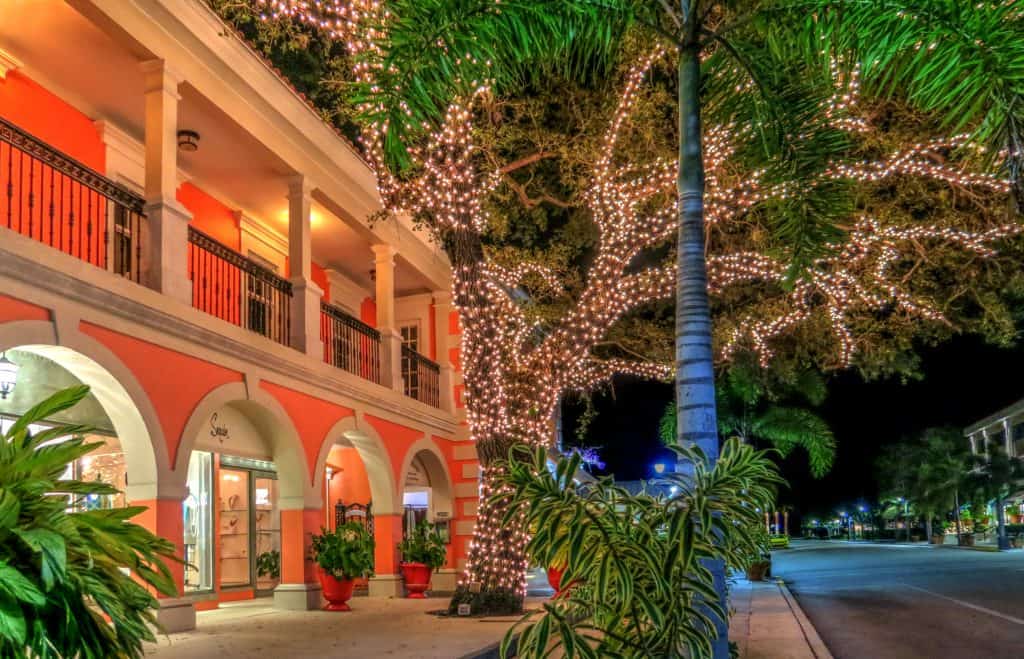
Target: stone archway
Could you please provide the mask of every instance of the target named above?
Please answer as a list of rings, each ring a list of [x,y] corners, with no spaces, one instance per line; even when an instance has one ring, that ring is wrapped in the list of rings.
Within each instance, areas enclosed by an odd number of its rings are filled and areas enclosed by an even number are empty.
[[[309,481],[309,471],[299,432],[283,406],[263,388],[238,382],[219,386],[205,395],[194,408],[181,434],[174,470],[189,482],[189,495],[183,507],[187,516],[194,513],[198,523],[186,522],[186,542],[201,559],[193,562],[196,566],[209,565],[189,574],[186,585],[198,590],[211,589],[223,594],[225,588],[251,590],[251,594],[268,593],[288,578],[302,580],[307,564],[309,532],[302,523],[310,507],[319,510],[320,502]],[[259,571],[253,561],[278,551],[277,577]],[[237,525],[241,539],[224,529]],[[206,538],[206,546],[200,546],[199,538]],[[218,537],[213,537],[212,527],[216,526]],[[227,564],[226,555],[237,564]],[[190,499],[198,495],[198,505]]]
[[[361,422],[358,414],[340,420],[329,430],[322,443],[314,471],[313,486],[318,492],[323,491],[327,460],[334,446],[350,447],[354,449],[358,455],[366,472],[371,497],[375,514],[384,515],[396,514],[401,510],[391,461],[383,440],[371,424]]]
[[[444,455],[431,439],[423,437],[412,445],[406,452],[399,475],[402,479],[402,493],[406,493],[408,477],[412,471],[421,471],[426,481],[425,487],[429,489],[429,506],[431,521],[451,519],[454,513],[453,482]]]
[[[0,350],[39,357],[39,364],[48,364],[69,374],[75,380],[90,387],[90,394],[109,420],[124,455],[126,472],[131,475],[127,482],[126,493],[128,501],[147,502],[180,495],[182,485],[171,472],[167,448],[159,418],[146,393],[133,374],[109,349],[89,337],[76,332],[60,345],[52,323],[41,321],[20,321],[0,325]]]

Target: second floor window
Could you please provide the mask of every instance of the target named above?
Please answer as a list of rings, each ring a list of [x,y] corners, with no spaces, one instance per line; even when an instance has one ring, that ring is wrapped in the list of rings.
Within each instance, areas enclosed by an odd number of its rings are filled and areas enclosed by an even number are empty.
[[[409,324],[400,326],[400,331],[403,345],[408,351],[403,350],[401,363],[405,394],[412,397],[416,397],[419,390],[419,380],[416,361],[411,353],[419,353],[419,324]]]

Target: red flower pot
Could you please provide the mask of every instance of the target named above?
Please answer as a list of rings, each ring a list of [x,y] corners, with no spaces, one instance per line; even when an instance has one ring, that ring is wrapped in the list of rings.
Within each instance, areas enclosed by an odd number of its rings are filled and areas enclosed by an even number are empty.
[[[407,597],[411,599],[423,599],[427,596],[423,593],[430,588],[431,572],[430,567],[422,563],[408,563],[402,562],[400,566],[405,586],[409,593]]]
[[[549,584],[554,591],[556,598],[561,592],[561,580],[564,570],[563,568],[549,567],[546,572]]]
[[[354,585],[354,579],[337,579],[330,574],[323,570],[320,570],[319,575],[323,596],[329,602],[323,610],[332,611],[352,611],[346,602],[352,597]]]

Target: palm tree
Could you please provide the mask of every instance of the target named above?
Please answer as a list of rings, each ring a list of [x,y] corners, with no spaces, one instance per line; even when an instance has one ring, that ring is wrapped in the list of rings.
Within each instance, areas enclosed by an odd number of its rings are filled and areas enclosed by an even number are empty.
[[[827,422],[804,405],[817,406],[823,402],[826,391],[825,382],[817,372],[805,371],[791,381],[775,382],[769,379],[764,371],[750,366],[734,366],[718,382],[716,389],[716,404],[719,432],[726,437],[736,436],[745,443],[768,443],[784,457],[797,447],[803,448],[808,454],[813,477],[819,478],[828,473],[835,459],[836,443]],[[673,445],[676,440],[677,415],[675,403],[669,403],[661,420],[659,434],[664,444]]]
[[[1009,541],[1006,533],[1004,501],[1024,480],[1024,469],[1019,460],[1010,457],[1000,445],[993,444],[988,447],[988,454],[968,456],[967,470],[969,469],[966,486],[978,502],[985,505],[994,500],[997,522],[997,542],[1000,550],[1010,549]]]
[[[969,486],[969,471],[968,448],[965,440],[956,428],[929,428],[922,433],[917,476],[914,487],[919,496],[926,501],[933,502],[952,499],[958,542],[963,543],[962,525],[960,516],[961,496]]]

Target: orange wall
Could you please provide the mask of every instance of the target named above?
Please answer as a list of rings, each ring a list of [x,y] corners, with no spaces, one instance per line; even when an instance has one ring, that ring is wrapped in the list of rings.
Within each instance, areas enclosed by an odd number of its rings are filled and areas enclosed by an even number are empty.
[[[329,498],[327,514],[331,526],[334,527],[334,505],[339,502],[348,503],[370,504],[372,500],[368,476],[364,465],[355,448],[342,446],[333,446],[327,459],[327,464],[336,470],[329,484],[328,493]]]
[[[377,327],[376,308],[375,301],[371,298],[367,297],[361,304],[360,311],[360,317],[361,321],[370,326],[375,328]]]
[[[106,266],[107,201],[102,195],[58,173],[51,167],[5,144],[0,147],[0,190],[10,190],[13,195],[9,202],[7,194],[0,194],[0,224],[100,267]],[[0,115],[26,132],[102,174],[105,173],[105,148],[91,119],[18,72],[11,72],[0,83]]]
[[[354,410],[325,401],[282,386],[263,381],[259,384],[280,402],[291,418],[301,439],[307,460],[308,475],[312,484],[314,475],[313,471],[319,456],[320,448],[330,430],[338,421],[354,414]]]
[[[175,463],[179,442],[185,426],[194,408],[205,395],[217,387],[230,382],[242,382],[241,373],[89,323],[81,322],[80,330],[107,346],[133,373],[146,393],[160,419],[168,449],[171,465]]]
[[[0,115],[19,127],[101,173],[105,173],[105,148],[91,119],[19,72],[13,71],[7,74],[6,79],[0,79]]]
[[[311,263],[311,278],[323,292],[322,299],[324,301],[330,301],[330,285],[324,269],[315,263]]]
[[[176,194],[177,199],[192,215],[191,225],[232,249],[240,251],[240,230],[237,219],[231,209],[193,184],[186,182],[179,187]]]

